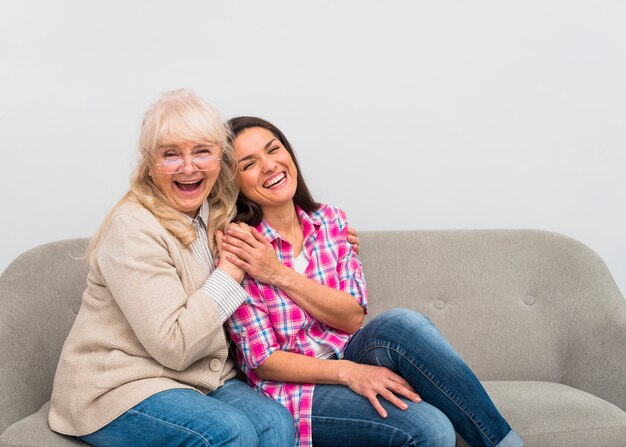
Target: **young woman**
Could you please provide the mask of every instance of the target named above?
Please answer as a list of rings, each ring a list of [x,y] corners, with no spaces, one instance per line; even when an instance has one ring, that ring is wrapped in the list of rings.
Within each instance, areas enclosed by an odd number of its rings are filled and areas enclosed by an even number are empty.
[[[287,407],[294,416],[299,446],[337,446],[384,445],[455,446],[455,429],[472,446],[520,446],[524,443],[500,415],[475,375],[426,317],[403,308],[383,313],[361,328],[367,304],[367,291],[360,264],[347,240],[347,220],[342,210],[314,202],[306,186],[289,143],[281,131],[266,121],[251,117],[230,119],[237,166],[236,178],[240,188],[237,219],[249,224],[231,225],[222,240],[224,259],[248,273],[242,284],[249,296],[226,323],[236,345],[239,364],[253,386]]]
[[[91,244],[88,256],[89,272],[80,310],[63,348],[55,378],[49,415],[49,426],[57,432],[78,437],[95,446],[292,446],[295,438],[292,418],[289,412],[272,400],[255,392],[235,377],[234,363],[228,358],[228,345],[222,324],[247,297],[240,284],[244,272],[224,259],[216,270],[213,261],[217,252],[213,235],[234,216],[236,189],[232,181],[235,167],[233,155],[223,123],[216,111],[190,91],[167,92],[145,114],[140,133],[140,159],[131,180],[131,188],[105,220]]]

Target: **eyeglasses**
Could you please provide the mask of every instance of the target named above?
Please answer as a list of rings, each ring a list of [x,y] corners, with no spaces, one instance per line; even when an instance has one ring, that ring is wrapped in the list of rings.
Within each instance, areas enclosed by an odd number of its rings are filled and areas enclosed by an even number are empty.
[[[152,156],[148,154],[149,158],[154,162],[160,173],[172,175],[183,172],[186,162],[184,158],[180,157],[174,157],[160,158],[158,162],[152,158]],[[221,158],[208,155],[198,155],[191,158],[191,163],[196,171],[210,171],[216,169]]]

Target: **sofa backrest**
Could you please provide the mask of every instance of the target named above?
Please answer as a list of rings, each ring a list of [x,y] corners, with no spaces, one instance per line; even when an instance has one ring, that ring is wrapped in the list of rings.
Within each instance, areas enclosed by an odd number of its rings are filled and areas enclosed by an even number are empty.
[[[361,256],[369,289],[370,313],[374,315],[389,307],[409,307],[429,316],[482,380],[543,380],[561,383],[568,357],[581,334],[592,332],[587,320],[594,308],[601,309],[604,300],[621,296],[603,261],[588,247],[568,237],[549,232],[529,230],[453,230],[449,231],[407,231],[362,233]],[[591,301],[597,301],[593,307],[587,304]]]

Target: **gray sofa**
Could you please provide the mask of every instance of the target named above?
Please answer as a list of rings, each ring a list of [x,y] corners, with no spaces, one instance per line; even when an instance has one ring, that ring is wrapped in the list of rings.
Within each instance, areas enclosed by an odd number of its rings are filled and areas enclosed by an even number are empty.
[[[530,446],[561,447],[626,447],[626,303],[602,260],[586,246],[561,235],[539,231],[486,230],[482,231],[438,231],[366,232],[362,233],[362,258],[370,292],[370,317],[390,307],[408,307],[428,315],[461,353],[480,378],[503,414]],[[86,238],[51,243],[32,249],[16,259],[0,276],[0,386],[0,446],[65,446],[82,444],[49,431],[46,420],[52,381],[61,347],[79,307],[86,276],[86,262],[74,259],[85,253]]]

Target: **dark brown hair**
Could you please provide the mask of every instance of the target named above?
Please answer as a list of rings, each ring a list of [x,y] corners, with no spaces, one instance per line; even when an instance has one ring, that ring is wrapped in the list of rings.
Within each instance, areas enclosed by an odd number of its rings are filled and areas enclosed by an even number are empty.
[[[231,118],[226,124],[231,128],[231,145],[236,137],[245,130],[249,128],[257,127],[265,129],[271,132],[287,150],[291,157],[297,170],[297,187],[293,200],[296,205],[306,212],[316,211],[320,205],[313,198],[304,180],[294,152],[290,144],[282,132],[275,126],[269,122],[260,118],[247,116]],[[263,218],[263,213],[260,206],[246,197],[240,191],[237,200],[237,213],[234,220],[244,222],[250,225],[255,226],[259,224]]]

